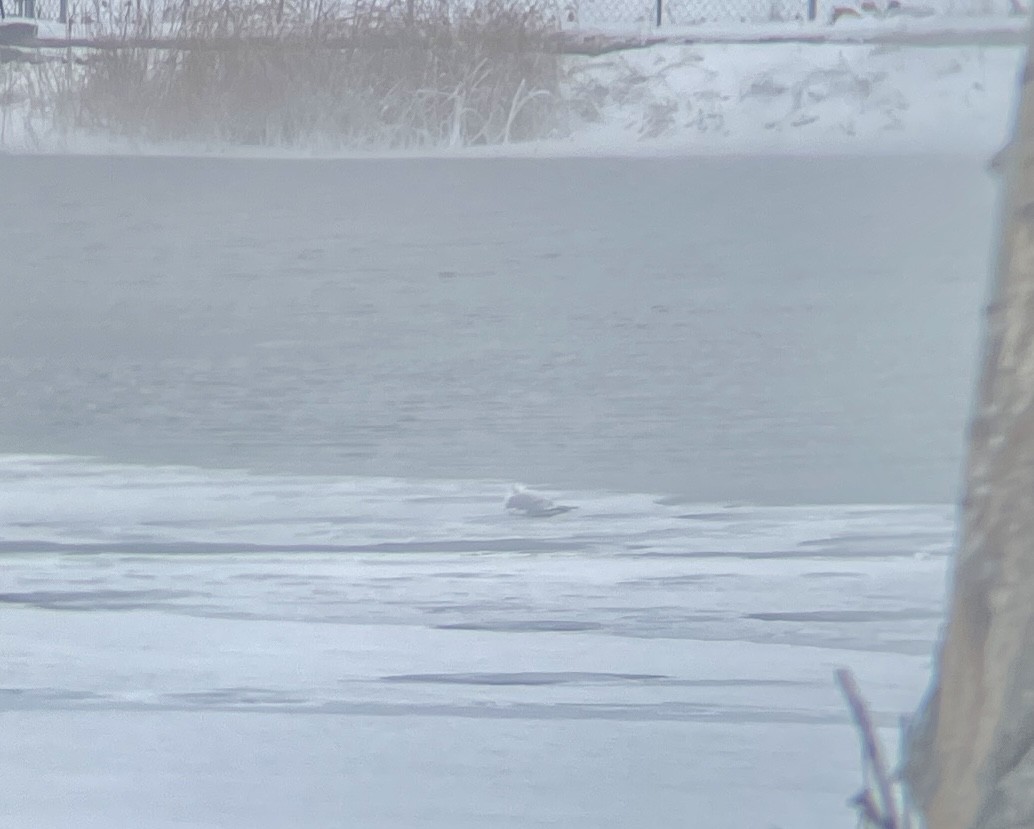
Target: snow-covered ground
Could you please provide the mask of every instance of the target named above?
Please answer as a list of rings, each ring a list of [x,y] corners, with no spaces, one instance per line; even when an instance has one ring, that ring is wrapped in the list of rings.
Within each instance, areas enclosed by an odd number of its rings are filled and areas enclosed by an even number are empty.
[[[838,153],[907,152],[992,153],[1002,144],[1008,129],[1023,50],[1017,47],[956,46],[933,48],[899,46],[787,44],[717,45],[701,46],[660,46],[570,61],[571,98],[585,118],[572,135],[573,146],[634,152],[737,153]]]
[[[510,482],[293,477],[170,467],[118,466],[74,458],[0,457],[0,795],[0,823],[5,827],[424,827],[711,827],[813,829],[855,825],[846,801],[861,783],[856,741],[831,676],[838,665],[854,668],[893,749],[898,716],[914,709],[925,683],[940,609],[954,511],[948,506],[751,507],[722,504],[678,506],[647,495],[589,492],[543,493],[577,509],[545,519],[505,511]]]
[[[698,45],[662,44],[592,57],[565,57],[565,127],[553,138],[502,146],[421,150],[400,155],[503,155],[507,156],[709,154],[803,154],[934,153],[991,155],[1003,145],[1009,128],[1024,48],[1016,45],[882,45],[847,43],[714,43]],[[304,156],[350,154],[335,146],[332,137],[321,147],[237,147],[222,145],[142,144],[101,134],[56,133],[36,116],[27,117],[28,100],[6,104],[0,112],[0,145],[11,151]]]

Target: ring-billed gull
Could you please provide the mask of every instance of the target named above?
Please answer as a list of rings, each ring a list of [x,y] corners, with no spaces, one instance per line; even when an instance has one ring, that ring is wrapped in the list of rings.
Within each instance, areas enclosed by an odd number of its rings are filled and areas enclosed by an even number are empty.
[[[512,513],[518,513],[530,517],[550,517],[558,515],[574,510],[574,506],[560,505],[545,497],[528,491],[521,486],[515,485],[505,503],[505,508]]]

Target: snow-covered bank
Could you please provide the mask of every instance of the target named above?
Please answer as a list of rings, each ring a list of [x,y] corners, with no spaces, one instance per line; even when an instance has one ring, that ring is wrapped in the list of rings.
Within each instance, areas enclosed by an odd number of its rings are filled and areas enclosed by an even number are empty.
[[[845,153],[900,152],[992,153],[1001,145],[1008,129],[1023,50],[1017,47],[956,46],[935,48],[859,45],[742,45],[660,46],[599,57],[571,59],[569,67],[570,100],[582,118],[569,141],[575,146],[631,152],[734,153]]]
[[[559,126],[541,140],[488,146],[420,147],[391,153],[401,155],[552,156],[754,153],[796,154],[935,153],[991,155],[1003,144],[1008,129],[1023,48],[1016,46],[953,46],[931,47],[846,44],[774,43],[770,44],[659,45],[596,56],[566,56]],[[278,156],[341,156],[386,154],[369,145],[357,151],[329,134],[319,142],[302,145],[236,145],[207,141],[147,142],[95,132],[61,129],[46,121],[52,109],[34,107],[28,97],[17,97],[0,112],[0,146],[15,152],[42,152]]]

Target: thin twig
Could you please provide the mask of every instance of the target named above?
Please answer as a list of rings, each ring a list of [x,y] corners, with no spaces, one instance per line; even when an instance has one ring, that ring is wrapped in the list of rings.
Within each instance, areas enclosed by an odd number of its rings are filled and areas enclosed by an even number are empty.
[[[899,819],[887,768],[868,708],[862,698],[852,672],[848,669],[838,669],[835,674],[838,683],[851,710],[853,718],[861,736],[865,755],[875,777],[883,812],[880,823],[885,829],[902,829],[902,823]]]

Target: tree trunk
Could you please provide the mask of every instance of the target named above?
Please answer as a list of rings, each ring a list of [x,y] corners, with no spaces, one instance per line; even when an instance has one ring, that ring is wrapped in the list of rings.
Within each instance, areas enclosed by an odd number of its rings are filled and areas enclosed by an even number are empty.
[[[925,816],[928,829],[1001,829],[1005,827],[1034,827],[1034,82],[1034,27],[1022,77],[1012,150],[1007,155],[997,264],[987,314],[982,368],[970,433],[959,551],[956,559],[948,626],[941,646],[933,686],[911,732],[905,770],[912,797]]]

